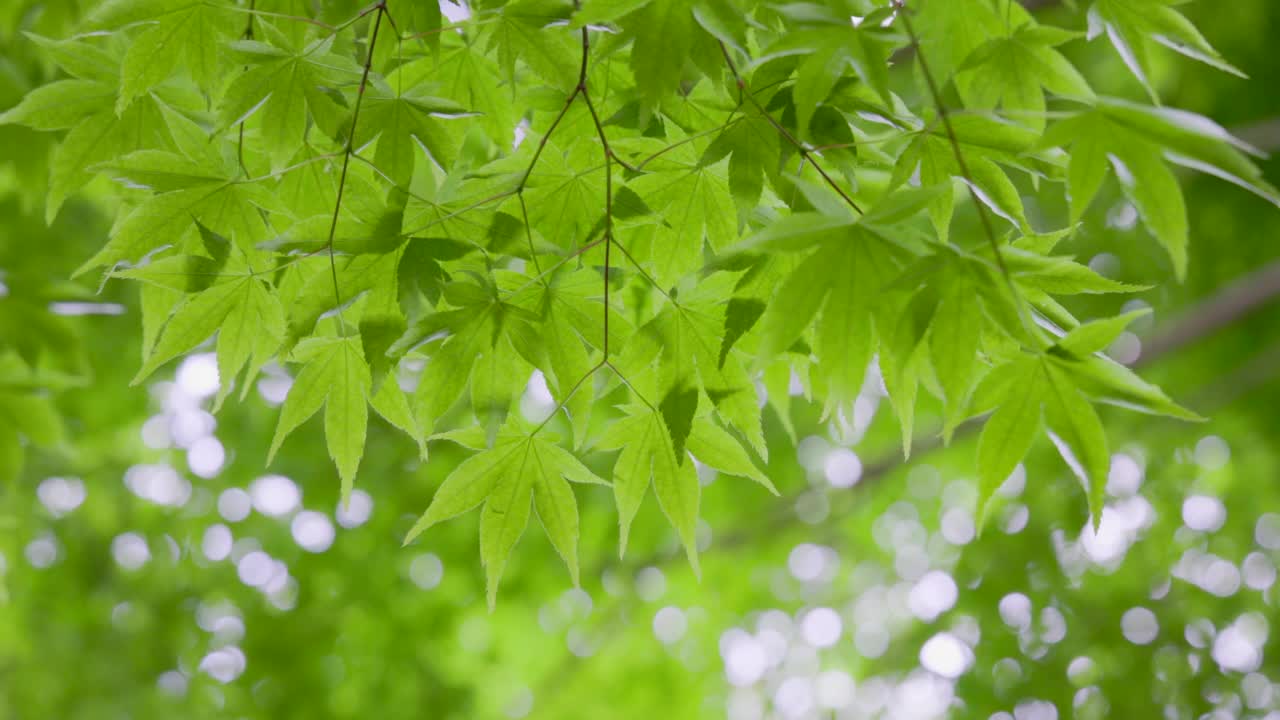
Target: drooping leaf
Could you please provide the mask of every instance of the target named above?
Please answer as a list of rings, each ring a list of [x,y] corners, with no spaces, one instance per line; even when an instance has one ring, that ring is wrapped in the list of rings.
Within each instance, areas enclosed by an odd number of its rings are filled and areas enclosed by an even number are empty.
[[[1042,402],[1047,391],[1044,370],[1037,361],[1026,359],[994,370],[993,375],[1009,377],[1000,405],[983,426],[978,442],[979,504],[980,525],[984,524],[991,498],[1026,455],[1040,429]]]
[[[1044,368],[1046,380],[1044,393],[1045,422],[1062,456],[1080,478],[1087,492],[1091,517],[1096,531],[1100,523],[1110,458],[1106,437],[1097,413],[1088,401],[1070,382],[1067,376],[1055,367]]]
[[[335,462],[342,480],[344,503],[353,486],[355,474],[364,451],[371,376],[359,342],[353,338],[316,338],[298,346],[293,355],[305,363],[295,379],[285,400],[269,452],[268,463],[278,451],[286,436],[317,412],[323,404],[325,408],[325,433],[330,457]]]
[[[592,483],[601,481],[570,454],[537,435],[528,436],[507,430],[502,432],[493,446],[467,459],[452,472],[437,491],[431,504],[405,538],[406,545],[435,524],[466,512],[483,503],[481,518],[481,554],[486,568],[489,603],[495,602],[498,585],[509,556],[524,530],[532,507],[536,507],[538,517],[552,543],[563,558],[575,583],[578,579],[577,545],[579,532],[578,510],[572,490],[567,482]]]

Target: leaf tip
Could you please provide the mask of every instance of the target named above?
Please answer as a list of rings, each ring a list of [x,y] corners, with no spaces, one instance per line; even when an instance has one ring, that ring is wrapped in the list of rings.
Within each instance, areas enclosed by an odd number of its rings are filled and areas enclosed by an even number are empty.
[[[402,543],[402,547],[409,545],[419,536],[434,524],[434,519],[430,515],[429,509],[411,528],[406,535]]]
[[[990,498],[982,502],[978,510],[977,517],[975,524],[975,539],[981,539],[988,519],[991,502]]]
[[[627,548],[629,531],[629,523],[620,518],[619,549],[619,559],[623,559]]]
[[[266,463],[267,467],[271,465],[283,441],[283,437],[280,437],[277,433],[277,436],[273,438],[271,445],[269,448]]]
[[[686,554],[692,570],[696,579],[700,582],[702,578],[700,565],[696,545],[686,543]]]

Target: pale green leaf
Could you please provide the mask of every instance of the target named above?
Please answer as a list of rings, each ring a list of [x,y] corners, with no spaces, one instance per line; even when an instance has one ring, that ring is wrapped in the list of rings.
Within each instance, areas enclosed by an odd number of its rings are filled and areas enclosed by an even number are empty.
[[[758,469],[743,447],[733,436],[706,417],[695,420],[687,442],[689,450],[700,462],[722,472],[755,480],[776,496],[778,492],[770,479]]]
[[[686,551],[686,556],[695,573],[699,573],[696,534],[701,488],[693,462],[687,455],[679,458],[661,452],[655,455],[653,481],[655,493],[661,508],[676,530]]]
[[[0,124],[21,124],[39,130],[58,130],[70,128],[85,117],[110,107],[115,95],[114,89],[101,83],[86,80],[68,79],[41,86],[26,94],[18,105],[0,114]]]
[[[498,586],[510,554],[526,527],[531,509],[531,492],[532,478],[522,475],[503,479],[497,483],[485,500],[480,522],[480,547],[481,559],[486,571],[486,594],[491,610],[495,605]],[[525,471],[524,463],[520,463],[519,471]]]
[[[295,379],[284,402],[268,456],[268,462],[274,457],[285,437],[325,405],[325,431],[329,454],[337,466],[342,480],[344,498],[349,492],[363,451],[367,426],[367,406],[371,380],[359,341],[354,338],[317,338],[301,345],[294,354],[306,358],[306,363]]]
[[[976,300],[976,289],[963,280],[952,280],[943,292],[931,325],[928,338],[930,359],[944,394],[946,417],[944,436],[949,439],[950,431],[963,416],[978,370],[979,341],[983,330],[983,314]]]
[[[487,498],[499,481],[506,469],[526,449],[517,437],[500,440],[494,447],[469,458],[458,465],[437,490],[428,508],[403,539],[406,545],[435,524],[459,515],[477,507]]]
[[[1056,346],[1076,356],[1086,356],[1103,350],[1110,346],[1133,321],[1149,314],[1150,309],[1142,309],[1111,318],[1104,319],[1084,324],[1072,330],[1057,341]]]
[[[1025,456],[1040,428],[1042,396],[1045,392],[1043,371],[1035,361],[1022,361],[1010,367],[999,368],[993,373],[1009,373],[1017,378],[1009,387],[1009,393],[986,422],[979,436],[977,462],[979,477],[979,526],[984,525],[991,498]]]
[[[631,66],[635,75],[637,89],[652,104],[678,88],[685,62],[693,48],[696,26],[690,3],[685,0],[651,0],[636,18],[637,35],[631,55]]]
[[[1122,157],[1111,156],[1112,165],[1124,191],[1137,208],[1146,226],[1169,254],[1178,280],[1185,277],[1187,264],[1187,250],[1189,231],[1186,205],[1177,178],[1156,152],[1131,145]]]
[[[325,406],[325,435],[330,456],[336,464],[342,481],[341,493],[344,504],[353,487],[355,475],[364,451],[368,416],[368,397],[371,381],[368,367],[358,340],[344,339],[331,362],[333,366],[331,384]]]
[[[579,585],[579,572],[577,548],[579,535],[579,521],[577,505],[570,484],[559,475],[546,472],[540,464],[537,478],[533,484],[533,498],[538,517],[550,540],[566,564],[575,587]]]
[[[1100,525],[1106,484],[1110,463],[1110,455],[1105,434],[1100,420],[1092,405],[1072,384],[1067,375],[1057,368],[1050,366],[1045,368],[1047,382],[1044,397],[1045,420],[1061,455],[1083,483],[1087,491],[1090,512],[1095,530]]]

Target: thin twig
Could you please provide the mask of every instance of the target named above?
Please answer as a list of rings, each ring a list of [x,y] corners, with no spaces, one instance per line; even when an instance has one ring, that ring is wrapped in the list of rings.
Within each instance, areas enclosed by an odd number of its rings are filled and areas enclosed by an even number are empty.
[[[337,187],[333,216],[326,245],[328,253],[338,319],[340,327],[345,335],[346,330],[341,307],[342,301],[334,251],[334,244],[336,233],[350,160],[354,152],[354,140],[358,126],[358,121],[374,56],[379,31],[385,12],[386,0],[382,0],[374,6],[377,12],[371,34],[366,59],[357,93],[350,129],[345,145],[342,167]],[[365,15],[369,11],[363,11],[356,19]]]
[[[670,301],[675,304],[674,299],[642,266],[620,242],[614,242],[618,249],[640,274],[646,280]]]
[[[554,131],[562,121],[581,90],[576,87],[573,92],[569,95],[558,114],[548,129],[540,139],[532,157],[514,191],[518,194],[523,193],[528,179],[531,174]]]
[[[298,162],[287,167],[258,176],[245,178],[234,181],[237,184],[248,184],[277,179],[293,171],[318,162],[335,158],[342,154],[342,150],[337,152],[327,153],[314,156]]]
[[[614,244],[613,229],[613,207],[612,165],[614,155],[609,145],[607,137],[589,95],[587,84],[587,77],[590,47],[588,26],[583,26],[581,32],[582,57],[577,85],[575,93],[583,98],[593,120],[595,129],[601,142],[605,163],[606,189],[604,221],[604,240],[605,250],[603,272],[603,324],[602,363],[608,361],[610,352],[609,337],[610,281],[611,251]]]
[[[584,85],[581,89],[582,96],[595,126],[597,133],[603,144],[606,157],[612,160],[628,171],[637,172],[639,168],[631,165],[621,158],[618,154],[614,152],[606,137],[602,124],[594,104]]]
[[[248,175],[248,170],[244,160],[244,143],[245,121],[243,118],[239,124],[237,152],[238,163],[242,173],[246,176]],[[242,37],[247,40],[252,40],[254,36],[253,27],[254,14],[252,14],[256,4],[256,0],[250,0],[249,10],[250,12],[246,23],[246,27]],[[249,68],[245,65],[245,72]]]
[[[603,359],[598,362],[590,369],[573,385],[565,396],[547,416],[530,434],[531,437],[540,431],[567,405],[569,401],[587,379],[591,377],[602,367],[606,365],[606,361]]]
[[[577,248],[572,252],[564,256],[549,268],[538,275],[531,278],[519,287],[507,293],[507,297],[514,297],[535,284],[541,282],[569,262],[601,244],[605,241],[603,236]]]
[[[767,111],[747,88],[744,80],[740,74],[724,42],[719,42],[722,54],[739,90],[739,102],[745,99],[769,122],[788,143],[795,147],[802,158],[810,163],[825,181],[842,199],[849,206],[860,215],[864,214],[863,210],[851,197],[828,173],[818,161],[816,152],[800,141]]]
[[[656,413],[660,412],[658,408],[641,393],[637,390],[631,382],[611,361],[607,361],[606,364],[623,383],[634,396],[638,399],[652,411]]]
[[[523,193],[518,193],[517,196],[520,206],[528,248],[531,260],[534,266],[535,273],[540,276],[542,272],[533,241],[528,213],[527,206]]]
[[[977,189],[940,90],[911,21],[905,0],[892,0],[911,44],[915,49],[921,71],[947,136],[959,169],[974,205],[985,236],[989,244],[999,271],[1007,284],[1014,300],[1020,320],[1029,339],[1035,339],[1035,323],[1029,319],[1027,305],[1023,300],[1000,251],[1000,247],[985,204],[979,196]]]
[[[610,252],[614,244],[612,225],[612,169],[606,163],[606,208],[605,213],[606,225],[604,238],[605,242],[605,250],[603,272],[603,356],[607,360],[609,356],[609,319],[610,267],[611,263]]]
[[[484,205],[507,198],[517,193],[517,189],[513,188],[481,199],[461,208],[404,233],[411,236],[458,217]]]

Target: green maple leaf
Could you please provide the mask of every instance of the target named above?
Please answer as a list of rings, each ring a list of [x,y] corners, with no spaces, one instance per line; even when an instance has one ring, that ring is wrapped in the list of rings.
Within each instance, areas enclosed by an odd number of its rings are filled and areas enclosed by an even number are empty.
[[[219,118],[225,127],[257,117],[262,140],[274,168],[280,168],[291,158],[303,138],[307,127],[308,114],[335,113],[335,102],[324,90],[358,82],[360,69],[352,59],[333,52],[334,36],[314,40],[303,48],[283,47],[256,41],[238,41],[232,45],[238,55],[252,64],[231,81],[226,90]]]
[[[1248,156],[1261,154],[1206,118],[1183,111],[1142,107],[1122,100],[1101,98],[1093,109],[1078,113],[1052,126],[1042,142],[1046,145],[1071,145],[1067,177],[1073,219],[1080,217],[1098,192],[1107,175],[1114,172],[1124,192],[1135,205],[1148,229],[1167,250],[1179,278],[1185,275],[1189,232],[1186,208],[1181,189],[1169,163],[1179,164],[1220,176],[1280,206],[1280,194],[1266,180]]]
[[[45,217],[51,223],[67,196],[89,181],[100,164],[139,150],[174,150],[187,128],[174,127],[184,120],[158,95],[147,95],[130,104],[123,112],[116,112],[115,101],[119,91],[119,58],[81,41],[51,41],[40,39],[41,43],[60,66],[73,77],[40,88],[24,97],[20,104],[0,115],[0,124],[13,123],[48,131],[69,130],[53,152]]]
[[[428,356],[428,362],[414,395],[415,411],[422,427],[430,431],[462,394],[479,358],[488,356],[518,328],[522,321],[534,320],[537,316],[501,293],[498,286],[458,280],[444,288],[444,299],[451,308],[427,315],[410,326],[405,333],[387,352],[391,358],[398,359],[415,348],[422,346],[422,352]],[[507,373],[510,381],[524,383],[529,377],[518,372]],[[433,336],[445,332],[447,337],[422,344]]]
[[[887,106],[893,105],[889,87],[887,59],[892,49],[893,42],[875,18],[861,22],[856,28],[850,29],[849,16],[854,13],[811,14],[811,8],[803,8],[804,19],[819,22],[808,23],[806,29],[788,33],[762,51],[763,56],[771,58],[798,56],[793,94],[796,111],[796,124],[806,138],[816,110],[827,101],[839,83],[851,71]]]
[[[919,34],[921,44],[928,48],[928,61],[938,83],[946,83],[963,65],[965,61],[988,38],[1001,36],[1006,29],[1004,17],[989,0],[975,0],[971,2],[925,2],[914,8],[918,15],[914,22]],[[1001,3],[1010,14],[1010,20],[1019,24],[1027,19],[1027,12],[1017,3]],[[956,79],[962,99],[967,89],[963,79]]]
[[[1100,521],[1110,457],[1100,419],[1091,404],[1062,370],[1038,358],[1022,358],[996,370],[992,375],[1001,378],[998,391],[1004,393],[1001,404],[987,421],[979,437],[978,458],[981,515],[985,521],[991,497],[1029,450],[1043,422],[1051,434],[1063,458],[1079,477],[1086,488],[1090,512],[1095,528]]]
[[[817,318],[817,351],[828,362],[825,366],[833,402],[850,402],[861,387],[863,374],[874,350],[871,316],[873,307],[881,289],[896,274],[899,252],[876,232],[846,219],[832,218],[815,214],[794,215],[790,224],[797,232],[778,231],[763,237],[759,234],[745,241],[753,247],[811,251],[794,269],[777,289],[760,322],[761,341],[759,354],[763,362],[793,346]]]
[[[974,50],[961,67],[960,77],[966,79],[968,105],[976,109],[992,109],[1001,106],[1015,121],[1042,130],[1045,123],[1045,90],[1066,98],[1086,100],[1093,96],[1090,86],[1081,74],[1055,47],[1076,38],[1076,34],[1056,28],[1028,22],[1020,26],[1010,36],[993,38]]]
[[[219,405],[230,391],[240,371],[249,365],[242,385],[247,389],[261,367],[275,355],[284,336],[285,316],[280,300],[264,277],[255,273],[243,253],[223,238],[200,224],[203,250],[212,256],[176,255],[155,260],[139,268],[117,272],[116,276],[147,282],[155,286],[186,293],[164,323],[164,328],[132,382],[139,383],[168,361],[193,349],[217,333],[217,363],[221,382],[215,405]]]
[[[692,5],[684,0],[652,0],[635,13],[632,26],[635,38],[630,60],[638,92],[650,103],[655,103],[676,90],[683,76],[686,60],[694,49],[698,27],[694,17]]]
[[[112,85],[99,81],[73,78],[59,81],[42,86],[25,95],[19,104],[0,115],[0,124],[7,123],[23,124],[34,129],[47,131],[68,129],[75,126],[82,119],[109,106],[117,93]]]
[[[686,152],[675,151],[664,156],[664,163],[651,172],[634,178],[626,186],[637,195],[653,214],[651,222],[642,226],[646,232],[622,238],[636,257],[644,260],[660,283],[669,286],[702,264],[703,247],[708,245],[712,252],[724,251],[737,240],[738,235],[729,170],[740,153],[735,152],[728,163],[721,160],[710,166],[701,164],[690,146]],[[738,169],[744,175],[755,171],[750,169]],[[739,195],[750,191],[740,187]],[[682,138],[678,133],[672,136],[678,141]]]
[[[258,183],[233,179],[236,171],[228,163],[216,168],[201,168],[200,158],[191,159],[177,153],[144,150],[133,153],[100,167],[117,172],[120,180],[136,187],[150,187],[158,193],[143,202],[126,215],[115,227],[108,243],[76,271],[80,274],[97,267],[108,266],[121,262],[135,262],[148,253],[166,245],[178,244],[200,224],[228,238],[248,254],[254,252],[254,246],[266,237],[268,229],[260,209],[278,205],[270,193]]]
[[[717,273],[683,289],[649,322],[637,330],[618,362],[628,375],[639,374],[651,366],[655,374],[654,392],[672,447],[678,452],[683,450],[699,401],[699,391],[709,398],[723,419],[745,435],[761,455],[766,454],[754,385],[740,357],[735,354],[720,363],[720,351],[724,341],[726,301],[735,278],[730,273]]]
[[[498,63],[481,51],[476,42],[469,39],[461,40],[458,46],[451,46],[451,36],[447,35],[438,62],[418,62],[399,69],[406,83],[413,85],[418,83],[417,72],[428,75],[438,84],[440,96],[451,99],[463,107],[480,114],[480,120],[495,143],[504,146],[509,146],[518,120],[510,91],[501,84]]]
[[[510,554],[525,529],[532,504],[548,537],[564,561],[576,586],[578,582],[578,557],[579,521],[577,504],[569,482],[600,484],[604,483],[568,452],[541,437],[524,435],[507,428],[501,433],[493,446],[464,461],[443,482],[426,511],[403,540],[406,545],[434,525],[484,504],[481,516],[481,556],[486,569],[488,602],[493,606],[501,577]]]
[[[621,449],[613,470],[613,484],[619,516],[620,554],[625,553],[630,526],[651,484],[661,508],[678,533],[690,563],[697,573],[696,528],[700,498],[700,487],[692,461],[684,454],[677,455],[662,416],[655,410],[641,406],[629,408],[627,416],[612,425],[600,442],[601,449]]]
[[[316,325],[323,315],[359,297],[367,296],[369,304],[381,307],[385,314],[399,315],[397,278],[399,265],[407,244],[401,244],[388,253],[367,253],[334,256],[332,265],[327,257],[318,256],[296,264],[290,269],[296,289],[288,298],[290,309],[286,350],[315,331]],[[334,294],[334,273],[342,293],[341,300]]]
[[[962,417],[968,405],[969,395],[978,377],[979,367],[979,348],[984,328],[984,310],[978,288],[969,276],[958,274],[946,278],[939,292],[939,301],[931,322],[928,343],[929,358],[942,391],[946,412],[943,438],[949,438],[950,432]]]
[[[1224,60],[1193,24],[1172,7],[1177,0],[1096,0],[1089,8],[1089,34],[1091,40],[1105,33],[1129,69],[1154,98],[1156,93],[1150,82],[1151,67],[1148,50],[1153,43],[1165,46],[1181,54],[1237,76],[1245,77],[1243,73]]]
[[[371,379],[369,367],[358,338],[317,337],[301,343],[293,352],[293,359],[305,363],[295,379],[284,402],[268,455],[269,463],[287,436],[324,406],[325,410],[325,433],[329,454],[337,466],[342,482],[343,503],[349,497],[364,449]]]
[[[1044,369],[1041,363],[1030,358],[1016,360],[996,369],[989,375],[991,389],[980,387],[979,396],[991,394],[998,407],[984,425],[978,439],[977,462],[979,478],[979,526],[985,524],[991,499],[1029,450],[1040,429],[1043,417]]]
[[[524,322],[519,334],[521,351],[527,361],[544,370],[553,397],[568,413],[573,430],[575,445],[580,447],[585,440],[594,397],[592,382],[582,382],[596,365],[593,354],[604,345],[600,319],[605,307],[600,302],[601,282],[598,273],[586,270],[556,272],[545,284],[529,285],[523,276],[512,276],[508,282],[514,286],[511,302],[529,310],[538,320]],[[613,335],[624,332],[625,318],[617,317],[611,329]]]
[[[739,440],[718,425],[708,416],[700,416],[693,421],[687,442],[687,446],[691,454],[700,462],[721,472],[750,479],[758,483],[775,495],[779,494],[772,482],[756,465]]]
[[[728,171],[729,190],[738,207],[740,217],[746,217],[758,206],[764,187],[766,176],[776,176],[781,160],[781,140],[778,132],[763,115],[757,114],[740,119],[724,130],[708,147],[698,165],[709,169],[727,154],[729,158]],[[719,208],[720,200],[713,198],[712,208]]]
[[[1034,356],[1022,355],[992,370],[973,393],[972,415],[994,410],[979,438],[978,449],[980,504],[984,518],[993,493],[1028,452],[1043,421],[1062,457],[1077,475],[1087,491],[1090,514],[1095,525],[1100,522],[1110,458],[1105,433],[1093,402],[1113,404],[1130,410],[1194,421],[1200,418],[1170,400],[1162,391],[1142,380],[1125,367],[1096,353],[1109,346],[1130,322],[1143,314],[1139,312],[1087,323],[1068,332],[1044,352]]]
[[[548,143],[534,171],[529,177],[526,195],[529,223],[539,229],[541,236],[558,247],[570,249],[588,243],[590,234],[600,223],[605,203],[605,178],[602,170],[598,168],[600,153],[599,145],[592,140],[572,142],[566,147],[553,141]]]
[[[123,111],[131,103],[168,78],[176,68],[185,67],[197,85],[210,94],[214,94],[220,79],[221,40],[237,35],[243,29],[242,18],[229,10],[201,0],[145,0],[135,3],[107,3],[100,8],[91,21],[95,26],[112,28],[135,24],[142,28],[130,41],[121,65],[120,93],[116,105],[117,112]]]
[[[447,166],[457,153],[456,131],[441,116],[456,116],[466,113],[467,109],[448,99],[429,95],[423,87],[403,86],[393,74],[384,82],[374,82],[366,92],[354,138],[355,146],[363,146],[376,138],[378,142],[373,159],[374,163],[395,182],[402,186],[407,185],[412,176],[420,144],[437,164]]]
[[[894,169],[893,185],[899,184],[916,174],[922,186],[931,187],[957,179],[972,185],[975,197],[996,215],[1024,231],[1030,231],[1021,196],[1003,166],[1017,166],[1016,156],[1032,147],[1038,139],[1034,132],[1010,122],[975,115],[952,118],[951,122],[958,140],[953,144],[948,133],[936,122],[930,132],[921,133],[900,156]],[[955,193],[941,193],[929,203],[930,217],[939,236],[947,240],[955,201]],[[956,157],[957,147],[965,160],[963,169]]]
[[[577,35],[555,21],[568,19],[573,7],[569,0],[517,0],[504,6],[489,34],[491,50],[496,50],[498,62],[508,83],[514,83],[516,62],[521,61],[542,81],[564,89],[571,88],[577,74],[579,57]]]

